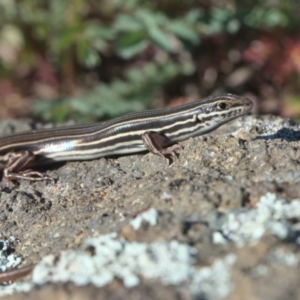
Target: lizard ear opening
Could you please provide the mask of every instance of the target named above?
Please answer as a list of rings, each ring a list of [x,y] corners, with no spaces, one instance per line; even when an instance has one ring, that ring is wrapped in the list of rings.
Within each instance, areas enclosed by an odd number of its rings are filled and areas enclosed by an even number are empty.
[[[201,124],[202,122],[203,124],[203,120],[201,115],[195,115],[194,117],[196,122]]]

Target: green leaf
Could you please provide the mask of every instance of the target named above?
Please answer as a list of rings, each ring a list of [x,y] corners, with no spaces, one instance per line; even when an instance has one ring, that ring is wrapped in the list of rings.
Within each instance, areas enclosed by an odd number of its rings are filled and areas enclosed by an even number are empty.
[[[181,67],[181,73],[185,75],[191,75],[196,70],[195,65],[192,61],[187,61],[183,63]]]
[[[119,38],[116,44],[117,47],[122,49],[136,44],[145,39],[145,33],[142,31],[138,31],[136,32],[131,32],[126,34]]]
[[[53,106],[52,113],[51,112],[52,117],[52,121],[56,123],[60,123],[66,120],[68,117],[70,113],[70,107],[64,103],[61,105],[57,106]]]
[[[284,14],[280,11],[276,9],[270,9],[266,14],[265,24],[270,28],[278,26],[286,26],[288,23],[288,19],[285,14]]]
[[[186,15],[184,18],[187,22],[191,24],[196,23],[200,20],[199,19],[203,17],[204,15],[204,14],[203,10],[199,9],[191,9]]]
[[[257,5],[245,16],[244,21],[245,23],[251,27],[256,28],[264,27],[269,28],[273,28],[279,26],[285,27],[289,24],[289,20],[287,15],[283,12],[276,8],[268,8],[263,6],[259,6]]]
[[[109,27],[98,22],[90,22],[86,24],[86,28],[85,29],[84,34],[87,38],[88,39],[100,38],[103,39],[110,39],[113,37],[114,37],[115,30],[113,28],[109,28]]]
[[[149,44],[145,37],[145,33],[141,31],[137,32],[131,32],[119,38],[116,44],[116,50],[119,55],[125,59],[128,59],[139,53],[146,48]]]
[[[209,30],[209,34],[217,34],[223,31],[224,27],[224,24],[218,20],[214,20],[213,18],[210,23],[208,28]]]
[[[114,26],[115,29],[120,31],[127,32],[134,31],[138,31],[142,30],[143,27],[141,23],[131,16],[126,14],[122,14],[118,15],[115,21]]]
[[[66,120],[68,117],[70,113],[70,106],[66,104],[68,103],[68,102],[62,99],[57,99],[57,101],[38,101],[35,103],[34,110],[34,114],[41,116],[46,119],[52,122],[56,123],[60,123]]]
[[[88,23],[83,34],[83,38],[89,43],[94,50],[105,52],[109,46],[108,41],[109,39],[113,39],[115,34],[113,29],[111,29],[97,22],[91,22],[89,23]]]
[[[65,28],[62,31],[59,35],[57,41],[58,42],[58,46],[61,50],[65,50],[71,47],[76,41],[80,35],[82,31],[82,26],[79,24],[71,27]]]
[[[170,29],[175,35],[181,39],[189,42],[194,45],[195,45],[199,44],[200,40],[200,38],[196,31],[189,27],[182,21],[175,21],[171,24],[170,25]]]
[[[100,57],[96,50],[95,50],[85,41],[83,41],[78,44],[77,51],[78,57],[80,62],[89,68],[95,67],[100,61]]]
[[[221,21],[227,21],[233,16],[234,12],[234,10],[232,9],[216,8],[212,8],[210,12],[211,15],[213,19]]]
[[[239,29],[241,24],[240,25],[240,21],[236,19],[233,19],[228,22],[226,27],[228,32],[232,34],[236,33]]]
[[[133,69],[128,70],[126,74],[126,78],[128,81],[135,82],[139,82],[144,79],[141,77],[141,73],[144,73],[145,71],[145,67],[144,70],[140,70],[135,68],[131,68]],[[148,64],[147,65],[148,67]]]
[[[149,28],[148,33],[150,37],[157,46],[158,46],[169,53],[173,51],[169,35],[165,33],[159,28],[155,26]]]
[[[100,52],[105,52],[109,47],[109,43],[106,41],[99,38],[100,39],[95,39],[90,41],[91,44],[94,49]]]

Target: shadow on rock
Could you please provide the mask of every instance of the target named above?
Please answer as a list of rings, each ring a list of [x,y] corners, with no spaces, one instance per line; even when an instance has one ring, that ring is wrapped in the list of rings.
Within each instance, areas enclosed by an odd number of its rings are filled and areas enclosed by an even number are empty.
[[[282,128],[275,133],[273,134],[260,136],[255,138],[255,140],[259,140],[261,139],[266,140],[270,140],[281,139],[285,140],[289,142],[298,141],[300,141],[300,132],[299,130],[295,130],[288,128]]]

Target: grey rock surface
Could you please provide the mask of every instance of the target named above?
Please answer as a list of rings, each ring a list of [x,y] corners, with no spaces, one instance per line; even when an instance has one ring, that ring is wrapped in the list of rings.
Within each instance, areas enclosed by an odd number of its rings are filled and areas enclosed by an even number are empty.
[[[149,153],[119,157],[103,158],[92,161],[70,162],[45,168],[45,172],[58,179],[56,183],[46,182],[33,183],[22,181],[9,193],[0,192],[0,217],[1,239],[6,240],[13,236],[21,241],[13,249],[23,259],[21,267],[34,262],[38,264],[31,276],[13,284],[0,287],[0,295],[12,294],[9,299],[23,299],[25,290],[30,299],[65,299],[69,297],[79,299],[101,299],[110,297],[116,299],[273,299],[300,298],[299,276],[300,212],[300,124],[273,116],[246,116],[224,126],[215,132],[183,142],[179,160],[170,166],[159,157]],[[28,121],[21,122],[8,121],[0,123],[0,135],[31,128],[35,125]]]

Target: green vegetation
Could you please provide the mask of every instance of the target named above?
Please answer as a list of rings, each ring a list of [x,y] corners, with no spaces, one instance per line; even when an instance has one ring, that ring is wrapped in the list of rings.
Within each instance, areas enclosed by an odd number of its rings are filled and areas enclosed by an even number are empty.
[[[8,47],[6,53],[0,50],[0,78],[9,78],[19,86],[23,94],[33,94],[33,85],[37,82],[51,87],[55,92],[51,99],[39,99],[34,106],[35,113],[51,121],[62,121],[68,118],[75,118],[82,121],[104,120],[131,111],[141,110],[149,107],[155,97],[164,93],[167,85],[175,81],[177,96],[180,89],[182,94],[187,84],[199,85],[199,81],[204,75],[206,68],[216,68],[218,75],[217,85],[228,75],[218,69],[219,64],[218,57],[223,55],[222,60],[226,59],[228,51],[232,48],[242,51],[247,50],[252,40],[262,39],[267,36],[272,42],[277,43],[277,39],[287,35],[292,38],[300,23],[297,1],[255,1],[237,0],[234,6],[229,0],[226,6],[201,5],[201,1],[183,1],[99,0],[22,0],[1,0],[0,5],[0,44]],[[232,69],[242,64],[251,64],[267,78],[272,70],[273,63],[271,55],[263,64],[257,64],[260,54],[254,53],[249,60],[242,58]],[[289,77],[300,71],[300,67],[289,71],[287,78],[279,83],[281,88]],[[204,87],[200,95],[209,94],[213,89]],[[206,45],[217,49],[205,49]],[[285,51],[279,49],[278,55]],[[29,78],[24,85],[24,78]],[[222,42],[214,42],[219,38]]]

